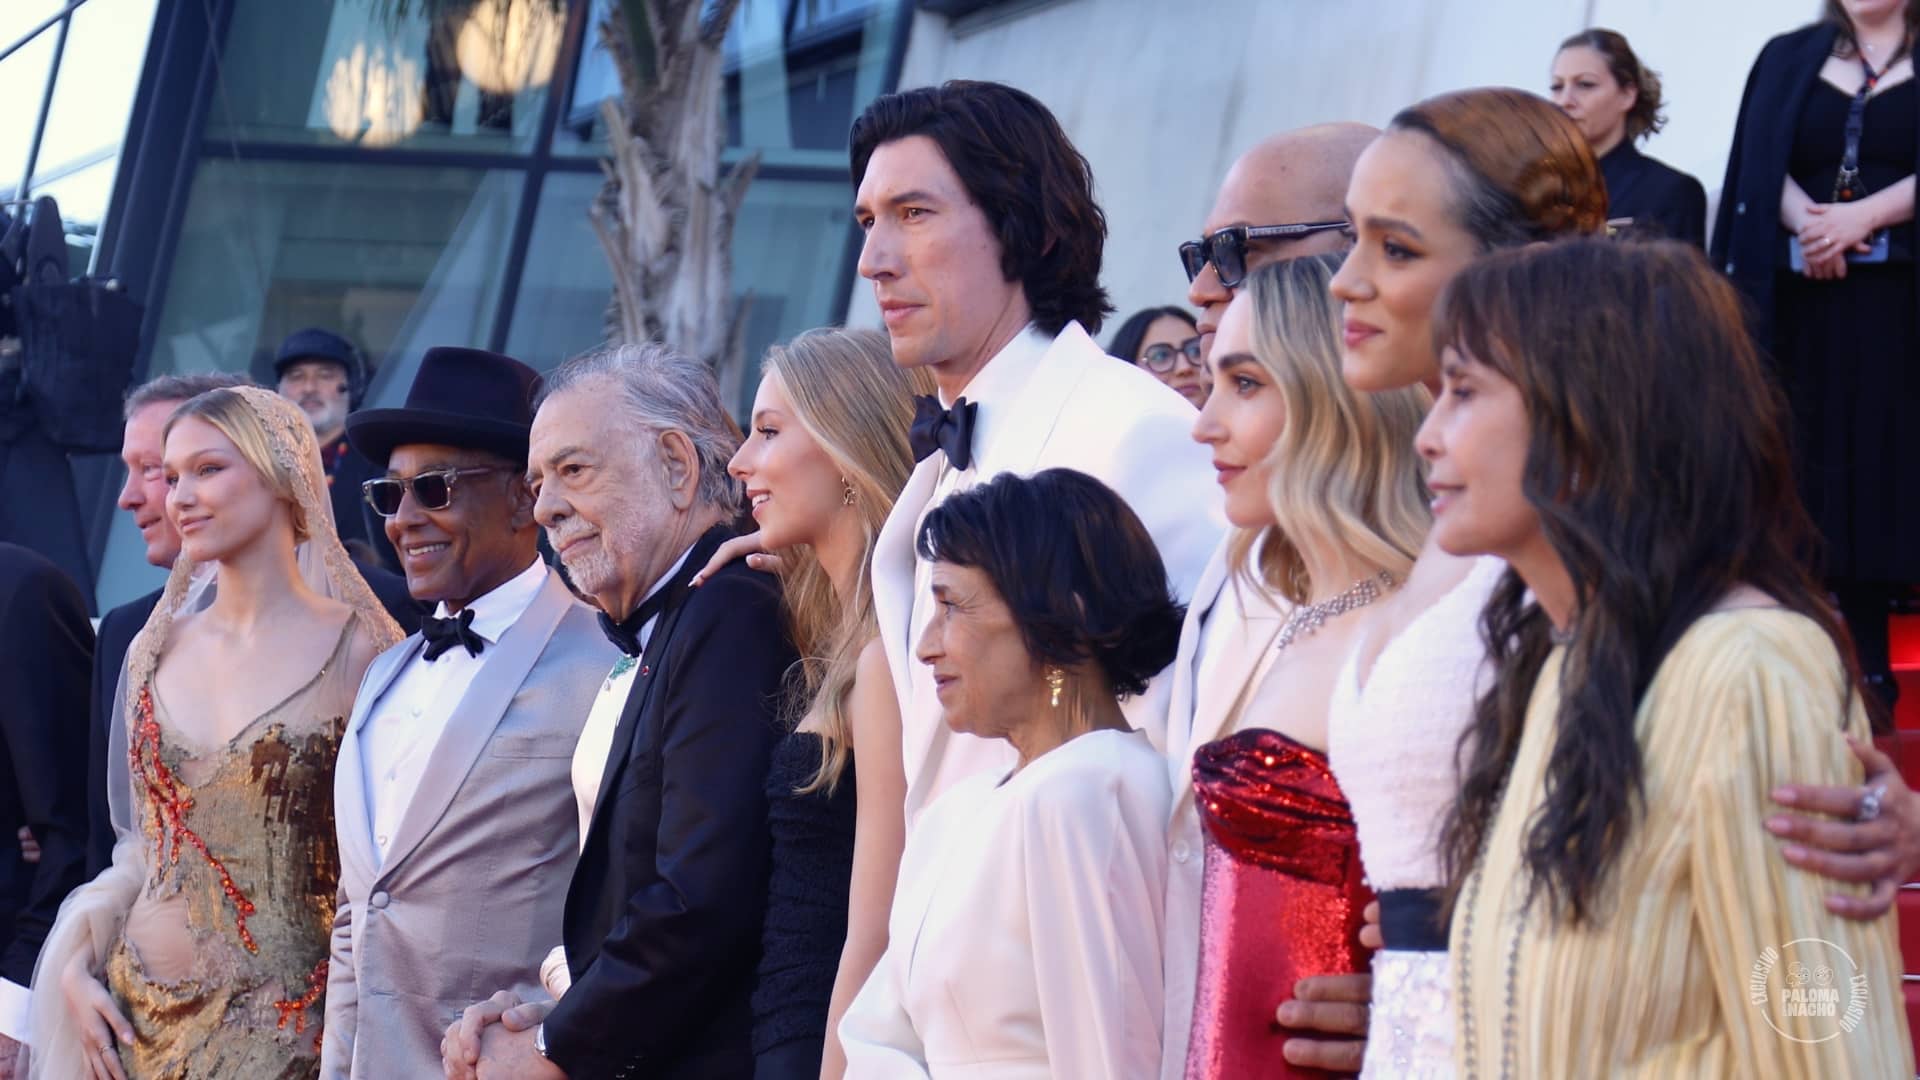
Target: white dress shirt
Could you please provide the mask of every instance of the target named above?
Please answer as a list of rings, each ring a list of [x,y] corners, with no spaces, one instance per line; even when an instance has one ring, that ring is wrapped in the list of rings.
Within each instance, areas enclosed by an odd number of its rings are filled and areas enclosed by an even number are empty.
[[[418,652],[369,710],[368,719],[359,732],[368,821],[376,853],[382,863],[451,716],[489,655],[485,650],[476,656],[457,644],[430,661]],[[491,647],[524,614],[544,585],[549,570],[538,557],[526,569],[467,606],[474,614],[470,629]],[[443,601],[435,611],[436,618],[449,618],[449,608]]]
[[[579,815],[578,841],[583,852],[615,734],[633,685],[642,667],[639,657],[621,656],[615,663],[594,701],[572,758],[570,775]],[[556,1001],[570,986],[571,979],[563,945],[552,947],[540,968],[542,984]],[[643,604],[677,575],[692,551],[690,546],[642,598]],[[643,654],[659,618],[657,614],[641,625],[637,635]]]
[[[646,645],[659,621],[657,614],[642,624],[637,636],[643,651],[642,657],[622,657],[616,662],[595,699],[573,756],[570,775],[579,811],[579,839],[583,851],[615,733],[633,684],[639,673]],[[643,597],[642,604],[663,588],[681,569],[691,552],[690,546]]]

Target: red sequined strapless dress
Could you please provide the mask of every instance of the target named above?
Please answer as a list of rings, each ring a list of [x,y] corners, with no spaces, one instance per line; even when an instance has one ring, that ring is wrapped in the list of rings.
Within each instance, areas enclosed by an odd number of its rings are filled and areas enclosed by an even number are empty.
[[[1372,897],[1364,885],[1353,818],[1323,754],[1270,730],[1252,729],[1207,744],[1196,750],[1191,771],[1205,838],[1201,949],[1186,1075],[1190,1080],[1328,1076],[1324,1071],[1287,1065],[1280,1048],[1295,1032],[1278,1025],[1274,1015],[1300,977],[1367,971],[1368,953],[1357,941],[1363,910]]]

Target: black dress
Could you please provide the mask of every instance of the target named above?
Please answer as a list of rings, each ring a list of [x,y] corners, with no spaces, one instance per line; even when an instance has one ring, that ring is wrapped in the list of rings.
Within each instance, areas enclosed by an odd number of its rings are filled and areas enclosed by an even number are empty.
[[[766,786],[772,850],[762,954],[752,1001],[754,1019],[752,1036],[756,1080],[815,1080],[819,1075],[831,994],[845,940],[855,832],[855,773],[851,759],[831,793],[795,794],[813,775],[821,763],[822,742],[816,733],[794,732],[774,747]]]
[[[1684,240],[1704,250],[1706,242],[1706,194],[1699,180],[1639,152],[1631,138],[1624,139],[1600,161],[1608,194],[1610,222],[1623,222],[1632,236]]]
[[[1787,238],[1783,229],[1776,257],[1773,353],[1792,401],[1797,461],[1803,496],[1826,541],[1828,577],[1841,581],[1894,583],[1920,581],[1920,487],[1913,482],[1912,464],[1920,459],[1920,318],[1915,305],[1915,227],[1911,220],[1890,230],[1890,258],[1883,264],[1851,263],[1842,281],[1812,281],[1788,268]],[[1866,104],[1859,167],[1867,193],[1879,191],[1913,174],[1920,135],[1920,89],[1912,79],[1874,95]],[[1844,128],[1852,96],[1821,80],[1813,87],[1798,117],[1787,171],[1816,202],[1829,202],[1844,146]]]

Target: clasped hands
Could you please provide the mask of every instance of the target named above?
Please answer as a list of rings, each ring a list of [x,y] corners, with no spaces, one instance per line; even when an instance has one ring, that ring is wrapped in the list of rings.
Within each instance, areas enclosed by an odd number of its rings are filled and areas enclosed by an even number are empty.
[[[1865,253],[1873,250],[1867,240],[1878,226],[1872,209],[1859,202],[1812,204],[1805,208],[1806,218],[1797,232],[1805,263],[1804,275],[1811,280],[1838,280],[1846,278],[1848,253]]]
[[[544,1020],[555,1004],[549,1001],[523,1002],[511,991],[499,991],[486,1001],[471,1006],[449,1027],[441,1045],[444,1075],[449,1080],[568,1080],[564,1071],[533,1048],[534,1031]]]

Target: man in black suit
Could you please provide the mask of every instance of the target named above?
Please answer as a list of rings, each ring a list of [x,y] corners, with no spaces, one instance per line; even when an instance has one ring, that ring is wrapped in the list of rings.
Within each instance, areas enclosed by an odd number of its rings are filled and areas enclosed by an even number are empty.
[[[449,1032],[444,1050],[450,1075],[490,1074],[535,1079],[646,1076],[665,1080],[751,1077],[750,998],[759,948],[769,856],[764,785],[777,725],[782,679],[797,657],[786,637],[776,582],[735,562],[692,589],[689,581],[731,531],[740,495],[725,466],[741,440],[706,365],[659,345],[616,347],[569,361],[550,376],[533,425],[529,468],[537,492],[535,513],[579,590],[594,598],[609,636],[622,651],[593,705],[574,758],[575,792],[587,826],[563,917],[564,965],[548,961],[557,1003],[523,1003],[506,992],[472,1008]]]
[[[0,1063],[12,1063],[15,1040],[25,1035],[26,992],[40,948],[66,895],[85,880],[87,824],[87,735],[78,722],[86,699],[93,633],[80,589],[51,562],[27,548],[0,542],[0,703],[0,875]],[[24,827],[40,849],[37,861],[29,861],[18,838]]]
[[[170,569],[180,552],[180,538],[164,514],[168,486],[161,466],[166,422],[180,403],[213,389],[251,384],[244,375],[217,372],[160,376],[132,390],[125,404],[122,459],[128,473],[116,505],[131,514],[144,542],[146,559],[153,566]],[[90,879],[110,862],[114,836],[108,807],[106,759],[113,700],[128,648],[157,605],[162,590],[158,589],[107,612],[100,622],[92,672],[89,736],[87,875]],[[409,635],[418,629],[421,609],[407,593],[404,579],[376,567],[360,566],[377,597]]]

